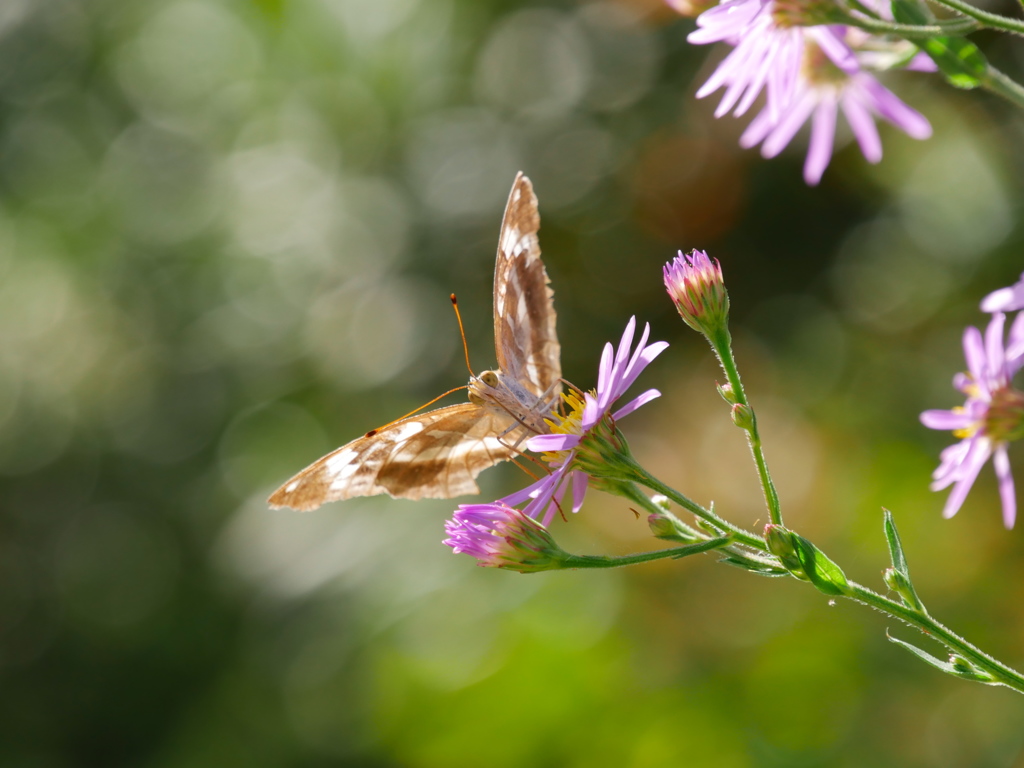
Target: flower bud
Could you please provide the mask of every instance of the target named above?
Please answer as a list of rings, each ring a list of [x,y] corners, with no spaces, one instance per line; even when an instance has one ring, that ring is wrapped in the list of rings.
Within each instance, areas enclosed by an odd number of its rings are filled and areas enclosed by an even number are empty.
[[[734,404],[731,410],[731,415],[733,422],[736,426],[748,431],[752,429],[754,425],[754,415],[752,410],[748,404]]]
[[[730,383],[724,383],[726,384],[716,385],[717,390],[721,397],[729,404],[736,404],[737,400],[736,399],[735,393]]]
[[[727,326],[729,302],[720,265],[717,260],[712,261],[705,252],[695,250],[686,256],[680,251],[676,259],[665,266],[663,270],[665,286],[681,317],[690,327],[711,338]]]
[[[650,499],[652,503],[667,513],[671,508],[671,503],[667,496],[660,494],[654,494]]]
[[[653,513],[648,516],[648,524],[653,534],[656,538],[668,540],[680,540],[681,538],[674,522],[669,516],[661,514]]]

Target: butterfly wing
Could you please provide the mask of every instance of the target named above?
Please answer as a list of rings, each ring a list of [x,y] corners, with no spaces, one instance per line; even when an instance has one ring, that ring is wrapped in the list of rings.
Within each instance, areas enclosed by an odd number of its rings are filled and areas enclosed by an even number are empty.
[[[463,403],[407,417],[347,444],[318,460],[289,480],[268,498],[272,507],[288,507],[302,511],[312,510],[329,501],[386,493],[395,498],[445,498],[480,492],[474,478],[484,469],[509,458],[513,452],[505,443],[515,443],[521,428],[517,427],[499,439],[514,422],[505,415],[472,403]]]
[[[505,211],[498,244],[494,283],[494,318],[496,351],[499,368],[535,394],[558,393],[560,389],[560,347],[556,333],[556,315],[548,276],[543,264],[537,235],[540,225],[537,199],[529,179],[520,172],[515,179]]]

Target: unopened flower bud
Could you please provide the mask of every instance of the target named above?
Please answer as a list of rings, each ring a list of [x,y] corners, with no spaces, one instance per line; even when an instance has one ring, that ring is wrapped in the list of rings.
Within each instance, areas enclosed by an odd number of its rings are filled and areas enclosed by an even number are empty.
[[[661,514],[653,513],[648,516],[648,524],[653,534],[656,538],[670,540],[678,540],[681,538],[674,522],[669,516]]]
[[[752,410],[749,405],[743,404],[734,404],[731,410],[731,415],[733,422],[736,426],[748,431],[752,429],[754,425],[754,415]]]
[[[681,317],[689,326],[711,338],[724,329],[727,325],[729,301],[720,265],[717,260],[710,259],[705,252],[695,250],[686,256],[680,251],[676,259],[666,265],[663,270],[665,286]]]
[[[724,384],[716,385],[717,390],[720,395],[728,404],[736,404],[736,398],[735,393],[730,383],[726,383]]]
[[[794,534],[782,526],[769,523],[765,526],[764,535],[769,551],[777,557],[785,568],[799,578],[806,579],[795,543]]]

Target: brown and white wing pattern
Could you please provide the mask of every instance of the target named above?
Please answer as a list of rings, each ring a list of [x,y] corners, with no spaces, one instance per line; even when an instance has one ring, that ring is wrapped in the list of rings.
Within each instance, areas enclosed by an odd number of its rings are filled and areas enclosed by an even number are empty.
[[[509,458],[513,452],[505,443],[515,444],[519,427],[498,439],[513,423],[510,418],[478,405],[464,403],[405,418],[349,443],[318,460],[289,480],[269,497],[270,506],[309,511],[329,501],[386,493],[395,498],[446,498],[480,492],[474,478],[484,469]]]
[[[517,380],[521,385],[537,394],[560,392],[560,348],[556,333],[556,315],[553,303],[553,293],[543,264],[537,235],[540,225],[537,200],[529,179],[519,172],[513,185],[504,215],[498,244],[494,283],[494,316],[496,352],[500,370]]]

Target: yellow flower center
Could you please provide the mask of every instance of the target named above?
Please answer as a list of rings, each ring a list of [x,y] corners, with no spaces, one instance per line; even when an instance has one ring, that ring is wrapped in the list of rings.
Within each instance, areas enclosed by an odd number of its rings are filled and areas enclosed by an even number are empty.
[[[565,415],[556,414],[552,417],[544,420],[549,427],[552,434],[565,434],[582,435],[582,416],[586,404],[583,395],[574,390],[561,395],[565,408]],[[548,451],[541,455],[543,460],[549,463],[558,463],[567,458],[568,451]]]

